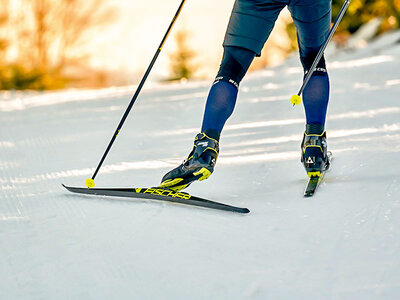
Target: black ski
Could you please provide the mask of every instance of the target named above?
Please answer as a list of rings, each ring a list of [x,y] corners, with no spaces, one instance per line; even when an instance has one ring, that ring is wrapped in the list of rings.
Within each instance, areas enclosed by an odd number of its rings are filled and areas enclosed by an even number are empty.
[[[324,176],[325,172],[324,172],[319,176],[313,176],[308,179],[308,182],[304,193],[304,197],[309,197],[313,196],[322,180]]]
[[[175,192],[171,190],[163,188],[93,188],[89,189],[87,188],[71,187],[63,185],[68,191],[75,193],[106,196],[137,198],[170,202],[188,205],[220,210],[241,213],[249,213],[249,209],[245,208],[237,207],[193,196],[187,193],[181,192]]]
[[[308,182],[304,193],[304,197],[312,197],[315,193],[320,184],[323,179],[326,172],[327,171],[328,171],[332,161],[333,157],[331,152],[329,151],[328,150],[328,155],[329,163],[327,169],[323,172],[321,172],[319,176],[311,176],[308,180]]]

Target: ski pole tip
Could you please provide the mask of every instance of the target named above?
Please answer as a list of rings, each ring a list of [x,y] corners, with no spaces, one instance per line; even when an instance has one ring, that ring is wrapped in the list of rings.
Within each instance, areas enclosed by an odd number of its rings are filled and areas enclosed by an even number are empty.
[[[93,188],[95,185],[94,180],[89,178],[85,180],[85,185],[89,188]]]
[[[301,97],[298,95],[292,95],[291,100],[290,98],[290,102],[294,105],[299,105],[301,102]]]

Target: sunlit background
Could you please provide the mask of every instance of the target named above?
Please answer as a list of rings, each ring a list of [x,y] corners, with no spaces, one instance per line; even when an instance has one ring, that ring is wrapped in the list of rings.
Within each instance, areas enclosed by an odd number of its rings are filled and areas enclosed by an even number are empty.
[[[177,0],[153,0],[147,1],[125,0],[0,0],[1,9],[0,14],[0,89],[53,89],[71,87],[98,87],[134,84],[139,80],[151,59],[181,1]],[[150,78],[152,81],[176,80],[183,78],[210,79],[216,74],[222,53],[222,42],[234,0],[188,0],[159,58]],[[378,23],[375,35],[399,27],[400,19],[400,0],[353,0],[348,12],[339,29],[334,42],[340,46],[345,44],[351,34],[357,31],[362,25],[372,21]],[[280,63],[287,56],[296,49],[295,30],[288,11],[283,10],[261,58],[255,60],[251,69],[257,69]],[[333,0],[333,17],[336,17],[343,1]]]

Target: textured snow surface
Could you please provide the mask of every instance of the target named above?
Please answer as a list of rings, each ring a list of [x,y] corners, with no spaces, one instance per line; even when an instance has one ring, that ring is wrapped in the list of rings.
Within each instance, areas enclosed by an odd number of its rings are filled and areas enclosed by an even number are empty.
[[[135,87],[89,91],[73,90],[53,93],[15,92],[0,95],[0,299],[398,299],[400,292],[400,71],[400,34],[394,31],[356,52],[342,53],[328,59],[332,90],[327,127],[328,145],[334,156],[334,164],[314,198],[302,198],[307,177],[300,163],[299,150],[304,124],[304,113],[301,107],[292,108],[289,99],[301,84],[302,72],[296,57],[290,59],[282,66],[249,74],[242,85],[237,107],[224,132],[221,142],[221,153],[215,172],[209,180],[192,185],[188,191],[195,195],[250,208],[251,214],[243,215],[155,202],[73,195],[62,189],[61,184],[84,186],[84,179],[91,176],[129,101]],[[155,186],[166,171],[180,163],[191,149],[193,139],[200,125],[209,82],[191,82],[184,84],[147,86],[132,111],[96,180],[97,186]]]

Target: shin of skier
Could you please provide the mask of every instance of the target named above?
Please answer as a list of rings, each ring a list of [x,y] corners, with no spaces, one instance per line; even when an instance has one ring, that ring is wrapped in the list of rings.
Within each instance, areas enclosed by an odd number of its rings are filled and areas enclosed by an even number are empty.
[[[208,95],[201,131],[195,138],[193,149],[181,165],[165,174],[160,186],[177,191],[184,189],[194,181],[207,179],[213,172],[219,153],[219,139],[225,123],[232,113],[236,102],[239,85],[246,73],[255,56],[260,56],[261,51],[271,32],[281,10],[287,5],[296,27],[301,62],[305,75],[309,70],[318,52],[328,35],[331,21],[331,0],[236,0],[230,19],[223,44],[224,52],[219,71]],[[303,101],[306,117],[305,133],[301,145],[301,160],[309,176],[321,174],[329,167],[329,159],[327,155],[327,149],[325,127],[325,121],[329,97],[329,80],[323,56],[303,92]]]

